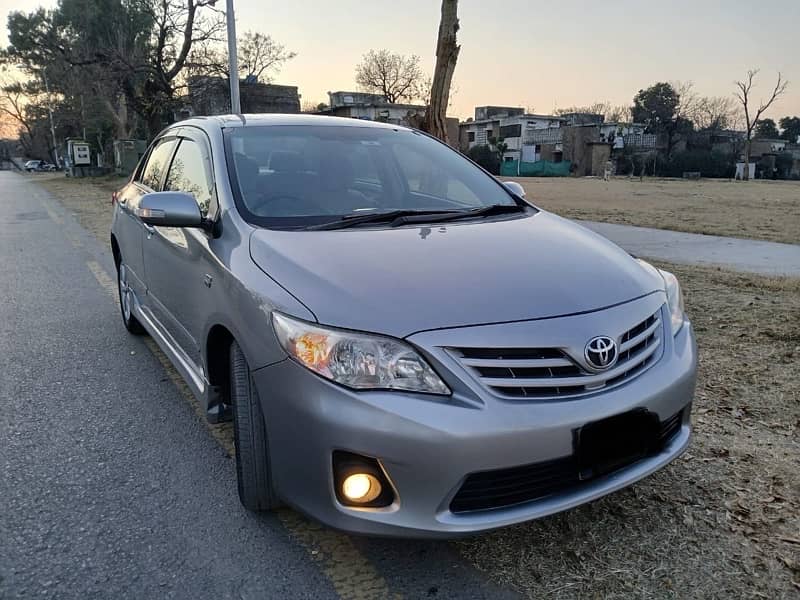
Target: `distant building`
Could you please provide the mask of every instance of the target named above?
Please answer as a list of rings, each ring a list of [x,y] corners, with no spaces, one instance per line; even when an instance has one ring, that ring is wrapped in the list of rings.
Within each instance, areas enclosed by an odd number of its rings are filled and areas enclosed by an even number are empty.
[[[560,143],[560,127],[567,122],[560,116],[528,114],[521,108],[486,106],[475,108],[475,119],[461,123],[459,127],[459,147],[464,153],[475,146],[486,145],[494,146],[501,139],[508,147],[503,160],[518,160],[525,146],[540,144],[544,141],[554,144]]]
[[[606,123],[603,115],[592,113],[568,113],[557,115],[529,114],[518,108],[493,106],[475,107],[475,118],[460,124],[459,146],[463,153],[476,146],[487,145],[494,149],[501,140],[506,146],[502,158],[501,172],[505,175],[518,174],[554,174],[565,175],[571,172],[580,175],[602,175],[612,155],[619,155],[627,148],[632,148],[634,152],[648,152],[656,149],[658,140],[656,135],[645,133],[645,125],[635,123]]]
[[[475,107],[475,120],[484,120],[521,115],[525,113],[525,109],[518,107],[490,106]]]
[[[427,108],[425,105],[413,104],[390,103],[384,95],[361,92],[338,91],[329,93],[329,106],[319,111],[318,114],[382,122],[411,127],[419,128],[425,117]],[[451,146],[457,147],[458,143],[459,127],[458,118],[447,117],[448,136]]]
[[[361,105],[384,104],[388,103],[386,95],[362,92],[338,91],[336,92],[328,92],[330,108],[338,108],[348,106]]]
[[[596,113],[580,112],[573,112],[571,113],[563,113],[560,115],[566,122],[566,124],[571,126],[578,125],[594,125],[603,124],[605,119],[604,115]]]
[[[329,106],[319,112],[320,114],[384,122],[401,125],[414,125],[417,119],[425,118],[426,106],[413,104],[389,103],[384,95],[359,92],[338,91],[329,93]]]
[[[756,137],[751,140],[751,149],[750,147],[751,160],[755,157],[759,157],[772,154],[779,154],[785,151],[789,142],[784,139],[760,138]]]
[[[178,120],[200,115],[205,116],[227,114],[231,112],[230,103],[230,89],[228,80],[222,77],[202,76],[193,76],[188,79],[188,94],[184,99],[184,106],[175,114]],[[300,97],[297,86],[292,86],[241,81],[240,92],[242,112],[246,114],[269,113],[300,113]]]

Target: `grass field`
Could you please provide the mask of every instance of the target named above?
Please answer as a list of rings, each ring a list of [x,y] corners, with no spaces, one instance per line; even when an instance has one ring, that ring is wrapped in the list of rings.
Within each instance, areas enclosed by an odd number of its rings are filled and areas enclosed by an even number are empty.
[[[529,597],[585,598],[787,598],[800,596],[800,378],[796,377],[800,356],[800,279],[747,276],[711,268],[662,265],[674,271],[683,283],[689,314],[697,333],[700,356],[699,382],[694,404],[695,437],[689,450],[680,460],[634,486],[593,503],[559,515],[455,543],[455,548],[489,577],[516,588]],[[107,244],[111,211],[109,185],[46,176],[38,179],[102,242]],[[534,199],[547,207],[544,197],[558,189],[579,190],[586,197],[594,190],[627,190],[630,195],[653,188],[657,194],[716,189],[774,189],[785,195],[789,185],[662,182],[603,182],[588,180],[538,180],[528,184]],[[735,226],[722,222],[725,212],[718,210],[719,228],[732,233]],[[230,427],[214,426],[217,439],[230,435]],[[565,194],[564,204],[579,203],[577,194]],[[644,205],[651,206],[654,200],[642,195]],[[596,214],[567,215],[598,219]],[[740,216],[729,210],[730,219],[735,222]]]
[[[696,233],[748,238],[800,244],[800,181],[769,181],[735,182],[724,180],[687,181],[676,179],[643,179],[614,178],[608,182],[594,178],[516,178],[525,188],[528,199],[541,207],[569,218],[633,225]]]

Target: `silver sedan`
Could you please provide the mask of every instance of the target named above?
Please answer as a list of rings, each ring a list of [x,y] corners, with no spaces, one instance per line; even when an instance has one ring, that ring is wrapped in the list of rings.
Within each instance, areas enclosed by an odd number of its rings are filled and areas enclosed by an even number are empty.
[[[111,243],[117,267],[122,318],[131,334],[149,333],[174,363],[213,420],[234,420],[239,496],[245,508],[264,511],[286,503],[336,528],[367,534],[418,537],[449,537],[501,527],[571,508],[624,487],[668,464],[689,445],[697,350],[677,280],[578,225],[533,206],[517,183],[503,184],[451,148],[417,131],[392,125],[326,117],[272,115],[194,119],[175,124],[158,135],[126,186],[116,194]]]

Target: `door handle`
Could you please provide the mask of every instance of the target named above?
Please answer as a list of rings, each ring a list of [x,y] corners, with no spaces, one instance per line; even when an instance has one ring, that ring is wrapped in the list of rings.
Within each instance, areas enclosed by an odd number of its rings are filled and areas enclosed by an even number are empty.
[[[145,223],[143,223],[143,227],[144,227],[148,234],[148,236],[150,236],[154,235],[155,231],[155,227],[149,225]]]

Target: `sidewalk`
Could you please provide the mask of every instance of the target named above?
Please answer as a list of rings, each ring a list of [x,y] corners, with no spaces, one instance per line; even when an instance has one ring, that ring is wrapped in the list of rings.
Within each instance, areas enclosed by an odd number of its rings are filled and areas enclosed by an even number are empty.
[[[602,235],[638,257],[658,259],[683,264],[714,265],[733,270],[764,275],[785,275],[800,278],[800,245],[686,233],[665,230],[588,221],[577,221],[586,227]]]

